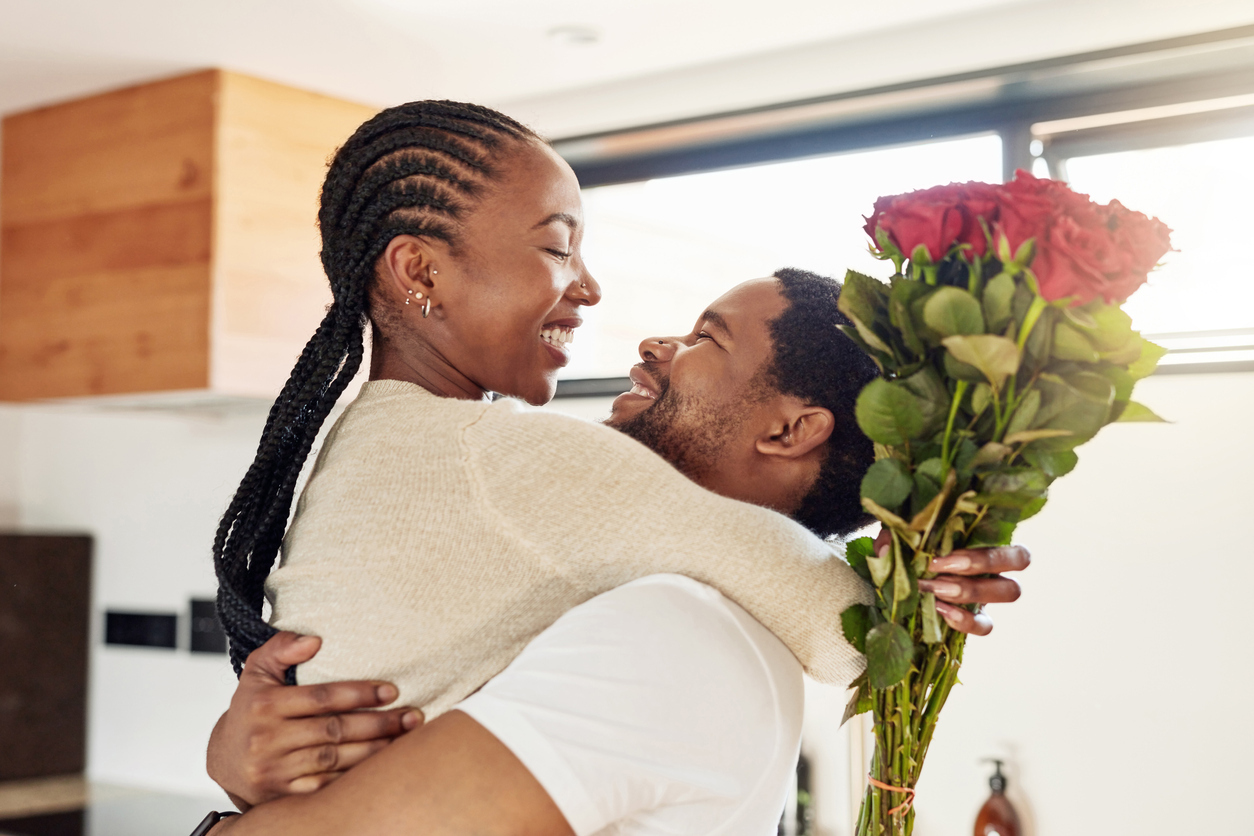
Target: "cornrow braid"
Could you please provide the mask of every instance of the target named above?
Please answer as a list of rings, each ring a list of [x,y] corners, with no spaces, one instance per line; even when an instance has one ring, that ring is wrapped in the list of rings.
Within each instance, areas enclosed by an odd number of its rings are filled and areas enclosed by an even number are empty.
[[[385,110],[363,124],[335,154],[323,185],[319,214],[322,261],[334,299],[270,410],[255,457],[220,522],[213,545],[214,564],[219,583],[217,607],[237,676],[249,654],[277,632],[262,617],[264,584],[280,548],[299,474],[321,427],[340,395],[359,369],[364,353],[363,337],[376,262],[394,236],[404,234],[434,238],[456,246],[462,217],[474,206],[486,183],[499,177],[497,161],[507,140],[541,141],[531,130],[495,111],[480,106],[447,101],[418,101]]]

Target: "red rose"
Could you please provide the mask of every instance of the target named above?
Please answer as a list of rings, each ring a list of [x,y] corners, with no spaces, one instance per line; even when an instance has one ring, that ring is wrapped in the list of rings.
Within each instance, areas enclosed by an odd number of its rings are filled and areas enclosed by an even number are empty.
[[[1112,200],[1107,209],[1107,225],[1117,246],[1125,255],[1129,269],[1141,272],[1147,272],[1155,267],[1161,258],[1171,249],[1170,240],[1171,229],[1156,218],[1150,218],[1142,213],[1127,209],[1117,200]]]
[[[968,243],[979,256],[987,250],[987,240],[978,219],[983,216],[986,222],[992,223],[997,207],[995,187],[980,183],[946,185],[878,199],[864,229],[874,241],[876,228],[882,228],[901,251],[908,256],[920,245],[924,246],[933,262],[940,261],[954,244]]]

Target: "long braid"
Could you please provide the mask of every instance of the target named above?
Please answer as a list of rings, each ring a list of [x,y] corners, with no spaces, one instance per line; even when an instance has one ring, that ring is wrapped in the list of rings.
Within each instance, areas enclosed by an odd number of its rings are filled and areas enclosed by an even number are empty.
[[[499,176],[494,161],[505,139],[538,141],[529,129],[503,115],[481,106],[445,101],[423,101],[387,109],[362,125],[333,157],[322,191],[318,220],[323,241],[321,259],[333,293],[333,303],[302,352],[268,416],[255,457],[222,518],[213,545],[214,566],[219,580],[218,615],[229,640],[231,660],[238,676],[248,655],[276,632],[262,617],[264,584],[280,548],[300,472],[325,418],[361,366],[375,264],[393,237],[404,234],[434,238],[456,245],[460,219],[475,203],[485,183]]]

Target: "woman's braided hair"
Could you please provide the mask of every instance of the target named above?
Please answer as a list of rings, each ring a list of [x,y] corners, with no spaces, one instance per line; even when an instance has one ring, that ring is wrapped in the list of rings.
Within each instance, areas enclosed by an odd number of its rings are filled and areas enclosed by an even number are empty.
[[[322,240],[321,257],[334,299],[271,409],[255,457],[220,522],[212,550],[218,581],[217,614],[229,639],[230,657],[238,676],[248,655],[276,632],[262,617],[264,583],[280,548],[299,474],[324,420],[360,366],[376,262],[394,236],[403,234],[438,239],[456,247],[460,222],[477,201],[485,185],[499,176],[500,151],[511,140],[540,141],[532,131],[496,111],[475,105],[444,101],[419,101],[384,110],[361,126],[333,157],[324,183],[318,217]]]

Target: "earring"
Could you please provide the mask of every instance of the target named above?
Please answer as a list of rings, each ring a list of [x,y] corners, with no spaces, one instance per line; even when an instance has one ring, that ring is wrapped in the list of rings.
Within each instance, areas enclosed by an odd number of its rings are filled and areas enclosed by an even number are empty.
[[[430,312],[431,305],[431,301],[429,296],[425,301],[421,309],[421,313],[423,318],[427,318]]]
[[[434,268],[431,272],[432,275],[438,275],[438,270],[434,270]]]

